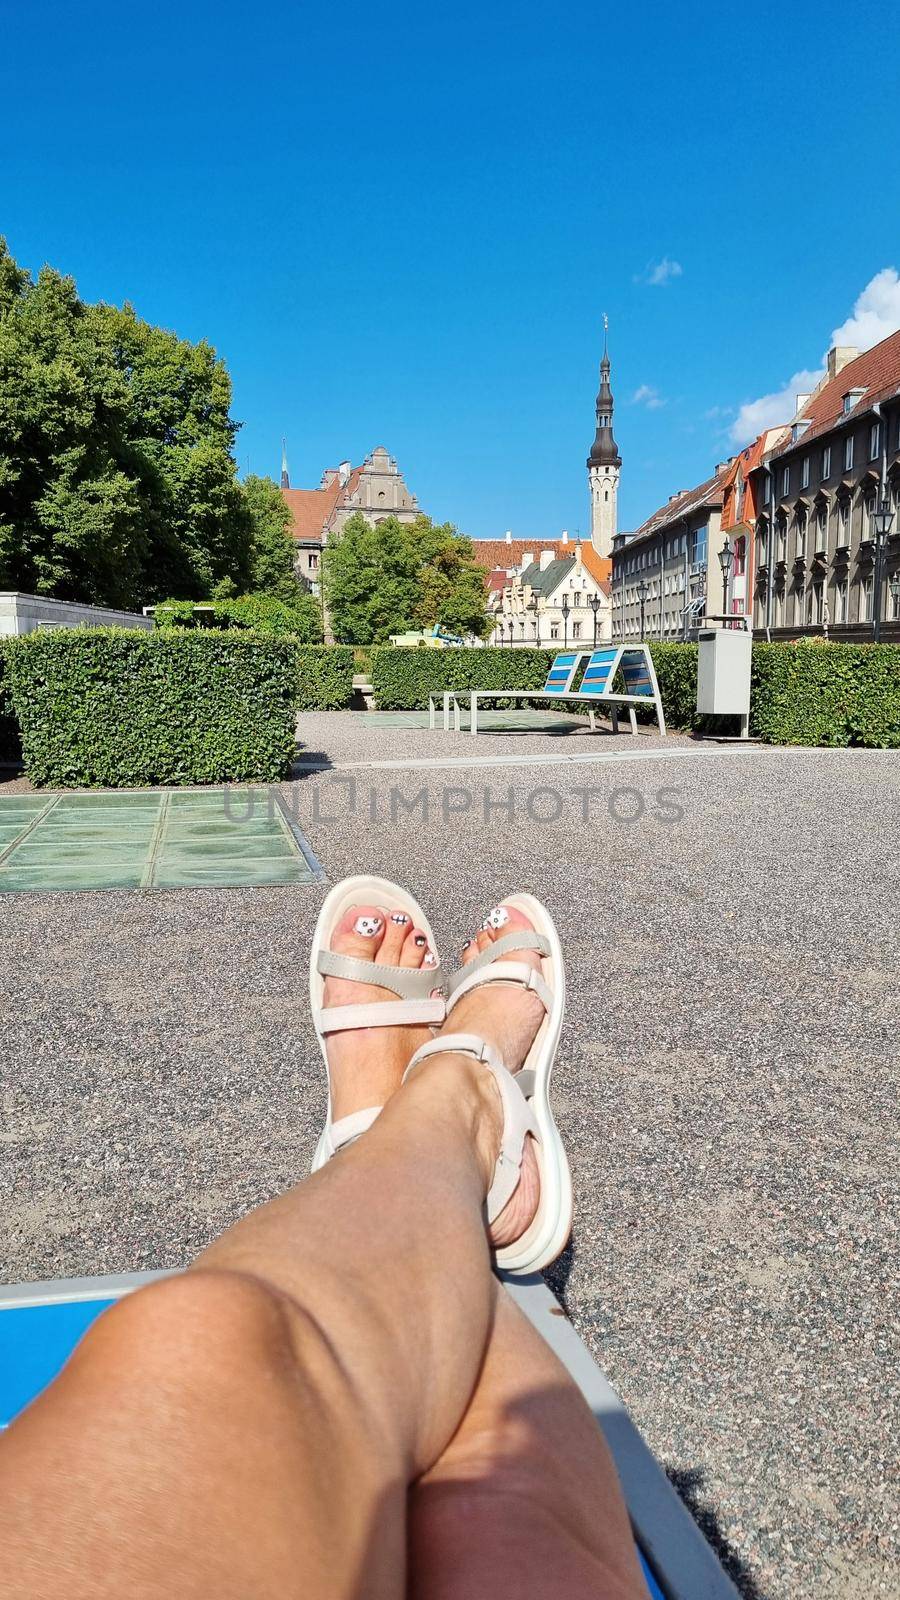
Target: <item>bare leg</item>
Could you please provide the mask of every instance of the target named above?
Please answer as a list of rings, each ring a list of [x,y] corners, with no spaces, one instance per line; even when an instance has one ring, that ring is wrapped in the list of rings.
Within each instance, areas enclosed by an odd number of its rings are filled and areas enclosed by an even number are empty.
[[[457,1433],[440,1458],[410,1494],[410,1600],[483,1600],[487,1596],[515,1595],[521,1600],[647,1600],[616,1472],[599,1429],[576,1385],[540,1336],[498,1284],[496,1314],[478,1386]]]
[[[0,1595],[6,1600],[120,1596],[276,1600],[403,1594],[406,1487],[433,1464],[456,1431],[475,1385],[495,1310],[495,1291],[481,1213],[499,1144],[500,1105],[492,1077],[468,1058],[447,1055],[429,1061],[391,1101],[369,1134],[313,1178],[243,1220],[201,1257],[195,1270],[129,1298],[99,1320],[57,1381],[0,1440]],[[541,1017],[529,993],[498,991],[464,997],[453,1026],[480,1032],[502,1050],[511,1068],[521,1063]],[[358,1037],[341,1115],[368,1103],[385,1076],[386,1029]],[[497,1223],[521,1231],[533,1213],[522,1184]]]

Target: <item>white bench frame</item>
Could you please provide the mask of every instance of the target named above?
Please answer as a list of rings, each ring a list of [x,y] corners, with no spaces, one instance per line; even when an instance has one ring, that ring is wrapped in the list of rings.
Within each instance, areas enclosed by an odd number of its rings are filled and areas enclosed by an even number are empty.
[[[591,733],[596,731],[595,707],[602,704],[609,707],[614,733],[619,731],[618,707],[627,706],[632,736],[638,735],[635,706],[653,704],[660,734],[664,738],[667,732],[658,685],[649,649],[641,644],[610,646],[619,650],[609,674],[608,682],[612,684],[619,669],[623,654],[643,649],[652,686],[652,695],[632,695],[602,691],[593,693],[571,692],[548,693],[546,689],[526,690],[474,689],[470,691],[470,732],[474,737],[478,731],[478,700],[503,699],[546,699],[554,703],[574,702],[587,706]],[[448,697],[453,699],[455,730],[460,731],[460,709],[456,697],[468,691],[445,691],[445,732],[449,729]],[[595,651],[578,651],[579,657],[590,657]]]

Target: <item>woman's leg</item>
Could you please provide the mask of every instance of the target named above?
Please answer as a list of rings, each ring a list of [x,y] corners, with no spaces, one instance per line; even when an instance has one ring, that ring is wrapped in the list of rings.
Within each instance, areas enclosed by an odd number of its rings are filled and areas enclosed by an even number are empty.
[[[629,1521],[613,1463],[599,1429],[583,1397],[555,1355],[499,1284],[495,1318],[478,1384],[459,1429],[433,1468],[419,1482],[409,1496],[410,1600],[483,1600],[487,1596],[511,1596],[526,1600],[646,1600],[646,1590],[634,1550]]]
[[[181,1596],[268,1598],[403,1594],[406,1486],[433,1464],[457,1429],[475,1384],[496,1304],[481,1211],[499,1145],[500,1109],[493,1078],[468,1057],[439,1056],[428,1062],[392,1100],[369,1133],[316,1176],[243,1220],[202,1256],[193,1271],[130,1297],[99,1319],[57,1381],[0,1440],[0,1596],[11,1597]],[[387,1029],[339,1039],[334,1115],[346,1115],[382,1094],[410,1045]],[[468,995],[454,1014],[453,1028],[479,1032],[497,1046],[512,1069],[522,1062],[542,1016],[533,994],[495,990]],[[527,1176],[499,1220],[500,1238],[521,1232],[534,1212]],[[361,935],[349,926],[334,946],[359,955]],[[385,961],[389,928],[361,947]],[[394,961],[407,959],[408,934]],[[354,1000],[372,997],[354,984]]]

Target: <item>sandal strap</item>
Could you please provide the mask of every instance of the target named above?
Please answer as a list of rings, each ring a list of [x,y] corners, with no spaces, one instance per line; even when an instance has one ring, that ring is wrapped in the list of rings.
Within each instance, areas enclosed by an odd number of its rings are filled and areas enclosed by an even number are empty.
[[[520,1087],[516,1077],[508,1071],[496,1050],[479,1036],[461,1033],[442,1036],[426,1043],[415,1052],[404,1074],[404,1083],[413,1068],[429,1057],[443,1053],[458,1053],[470,1055],[490,1070],[498,1085],[504,1117],[500,1151],[497,1160],[493,1181],[486,1200],[487,1222],[492,1223],[507,1204],[519,1183],[525,1140],[529,1133],[539,1140],[539,1133],[532,1110],[522,1089],[534,1086],[533,1072],[528,1074],[529,1082]]]
[[[472,974],[480,971],[501,959],[506,955],[516,950],[527,950],[535,952],[545,957],[551,956],[552,952],[547,938],[533,930],[524,929],[504,935],[454,973],[448,981],[448,991],[449,995]]]
[[[441,996],[426,999],[371,1002],[316,1008],[313,1012],[314,1024],[320,1034],[324,1035],[345,1030],[418,1024],[428,1026],[444,1022],[447,1005]]]
[[[463,996],[476,988],[495,983],[500,983],[520,986],[537,994],[547,1012],[551,1009],[552,995],[547,983],[537,968],[521,963],[500,961],[471,975],[456,986],[446,1004],[446,1011],[448,1015]]]
[[[382,1111],[383,1106],[376,1106],[353,1113],[331,1124],[328,1129],[328,1139],[331,1145],[330,1156],[334,1156],[342,1149],[353,1143],[369,1129]]]
[[[401,999],[409,1001],[430,998],[434,990],[444,992],[445,979],[441,966],[405,969],[321,949],[316,958],[317,971],[322,975],[379,986],[388,989]]]

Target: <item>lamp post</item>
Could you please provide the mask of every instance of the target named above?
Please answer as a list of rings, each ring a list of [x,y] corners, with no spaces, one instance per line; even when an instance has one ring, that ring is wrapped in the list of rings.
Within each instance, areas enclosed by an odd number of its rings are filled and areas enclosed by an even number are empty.
[[[595,594],[590,597],[588,602],[593,612],[593,644],[595,650],[597,645],[597,621],[598,611],[601,604],[601,597]]]
[[[564,650],[567,645],[567,631],[569,608],[569,599],[568,594],[564,594],[562,598],[561,606],[564,628]]]
[[[723,586],[723,612],[727,617],[728,609],[729,578],[733,561],[733,552],[731,544],[727,536],[718,556],[722,574]]]
[[[881,629],[881,597],[883,554],[886,541],[894,522],[894,513],[888,500],[884,498],[872,516],[872,526],[875,538],[874,592],[873,597],[873,638],[876,643],[880,641]]]
[[[528,603],[528,610],[531,612],[533,621],[535,644],[539,644],[539,631],[538,600],[537,595],[533,593]]]
[[[646,580],[642,578],[637,586],[637,590],[640,608],[640,638],[642,642],[644,641],[645,629],[645,607],[647,598],[649,594],[649,585]]]
[[[892,620],[896,621],[900,616],[900,570],[893,572],[889,580],[889,585],[892,601]]]

